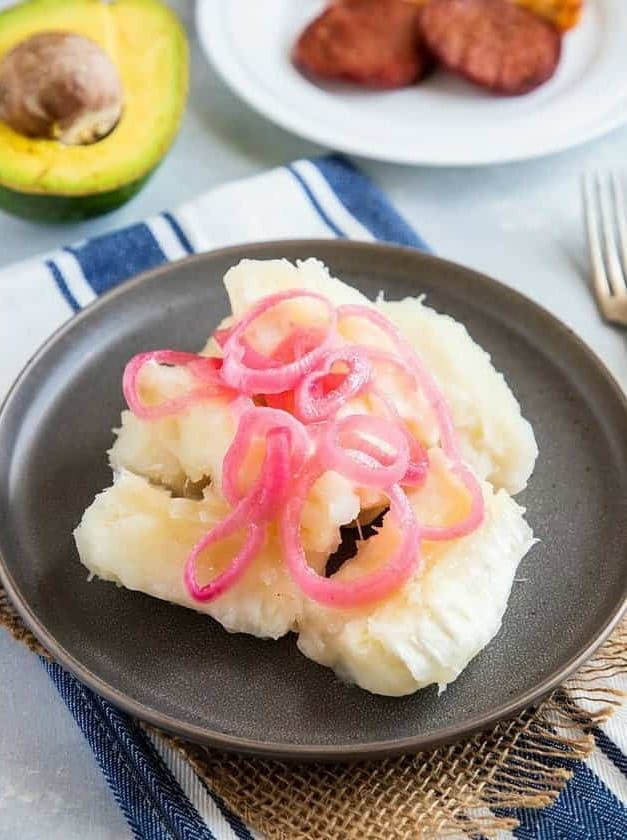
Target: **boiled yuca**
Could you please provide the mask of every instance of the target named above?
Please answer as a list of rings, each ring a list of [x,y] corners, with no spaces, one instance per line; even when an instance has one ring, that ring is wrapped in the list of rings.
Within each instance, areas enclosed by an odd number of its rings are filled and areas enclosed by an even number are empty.
[[[213,601],[202,605],[191,598],[184,584],[184,567],[186,558],[193,545],[213,526],[225,518],[228,508],[219,495],[207,488],[202,500],[173,498],[167,489],[151,485],[146,479],[128,472],[118,474],[114,484],[97,495],[74,534],[81,561],[93,575],[170,602],[201,611],[213,617],[230,632],[242,632],[265,638],[278,638],[293,629],[302,610],[303,597],[284,570],[281,552],[276,539],[271,539],[238,583],[230,591]],[[209,577],[221,569],[237,548],[237,537],[218,543],[214,551],[203,554],[198,575]],[[323,566],[327,554],[314,557],[314,565]]]
[[[125,377],[125,393],[136,414],[126,411],[109,455],[115,482],[96,497],[74,534],[81,559],[92,574],[208,614],[230,631],[275,638],[295,629],[302,652],[346,678],[378,694],[403,695],[429,684],[448,685],[499,629],[517,566],[533,541],[522,511],[508,496],[524,487],[538,455],[533,432],[503,377],[461,324],[413,299],[392,303],[367,301],[360,292],[334,278],[316,259],[293,265],[284,260],[260,262],[245,260],[226,274],[225,282],[233,313],[220,327],[226,329],[258,302],[268,310],[246,332],[247,349],[267,358],[252,374],[256,383],[276,381],[277,371],[259,372],[291,364],[271,356],[284,340],[305,340],[334,359],[338,347],[363,361],[359,388],[340,398],[327,420],[311,422],[295,408],[298,392],[282,386],[267,391],[250,379],[231,379],[238,334],[224,347],[224,368],[195,357],[193,363],[219,380],[210,397],[188,361],[164,362],[170,350],[143,356],[131,392]],[[319,585],[297,571],[290,539],[299,537],[311,566],[319,575],[341,539],[340,527],[356,520],[368,521],[387,504],[392,483],[403,500],[407,550],[398,551],[402,532],[389,512],[379,533],[358,547],[357,555],[324,585],[334,598],[325,602]],[[262,471],[273,426],[289,449],[263,477],[263,493],[238,521],[241,532],[194,557],[193,547],[231,512],[235,486],[242,500]],[[242,546],[245,525],[251,518],[268,535],[244,575],[218,596],[200,590],[226,568]],[[402,557],[407,574],[392,588],[359,601],[357,579],[380,569],[389,578],[387,560]],[[292,523],[282,515],[308,468],[323,471],[303,502],[301,519]],[[443,392],[444,399],[431,391],[418,362],[403,363],[410,351],[390,339],[391,323],[409,342]],[[352,366],[325,369],[320,355],[310,376],[320,385],[328,373],[348,379]],[[412,439],[414,466],[424,459],[424,483],[410,475],[406,439]],[[483,483],[460,484],[461,456]],[[324,298],[298,294],[274,303],[263,298],[287,290],[314,291]],[[221,356],[224,335],[210,338],[202,354]],[[259,432],[239,422],[243,416],[265,417]],[[282,406],[297,416],[265,407],[284,389]],[[433,407],[447,404],[450,417],[444,423]],[[195,565],[196,582],[184,575],[187,559]],[[168,404],[158,417],[140,419],[162,403]],[[372,311],[382,313],[388,320],[372,324]],[[280,543],[279,524],[293,536]],[[425,540],[430,525],[445,529]],[[307,399],[324,400],[326,392],[311,392]],[[358,450],[343,460],[339,447]],[[341,445],[339,428],[353,430]],[[356,421],[368,431],[355,439]],[[336,325],[328,315],[341,306]],[[229,454],[242,449],[244,462]],[[385,451],[388,433],[396,441]],[[375,473],[382,484],[367,481]]]
[[[340,677],[378,694],[403,695],[434,682],[442,686],[452,681],[499,630],[517,566],[534,540],[520,508],[503,490],[495,494],[485,483],[486,521],[473,535],[452,542],[424,544],[424,571],[391,598],[373,607],[347,611],[320,607],[304,598],[285,570],[275,533],[242,580],[229,592],[204,606],[191,599],[183,583],[184,560],[193,544],[227,512],[224,502],[208,489],[203,500],[176,499],[166,489],[154,487],[142,477],[121,472],[113,486],[98,494],[74,534],[82,562],[93,575],[171,602],[207,613],[232,632],[244,632],[260,637],[277,638],[292,630],[299,632],[298,646],[306,656],[335,670]],[[386,529],[362,545],[357,557],[344,566],[337,576],[360,576],[388,555],[393,537]],[[455,504],[438,505],[443,496],[437,483],[412,502],[430,525],[458,515]],[[204,558],[201,574],[214,574],[225,558],[214,553]],[[320,572],[327,554],[308,551],[308,562]],[[226,554],[235,550],[235,540],[224,541],[219,549]]]
[[[496,489],[501,488],[514,495],[525,488],[539,452],[531,425],[521,414],[520,406],[503,375],[495,369],[488,353],[470,337],[465,326],[451,317],[437,312],[414,297],[399,301],[381,301],[376,306],[402,333],[423,360],[437,381],[449,406],[460,441],[464,458],[477,475],[490,481]]]
[[[374,693],[393,696],[407,695],[434,682],[442,688],[456,679],[472,658],[486,646],[499,630],[518,565],[533,543],[532,531],[523,517],[524,512],[504,490],[494,493],[489,483],[483,485],[486,515],[484,522],[474,533],[464,538],[444,543],[424,543],[424,571],[415,575],[399,591],[383,602],[366,608],[347,610],[329,609],[308,601],[300,625],[298,647],[306,656],[334,670],[339,677]],[[384,531],[364,543],[361,552],[336,574],[340,578],[362,575],[376,557],[387,556],[386,535]]]

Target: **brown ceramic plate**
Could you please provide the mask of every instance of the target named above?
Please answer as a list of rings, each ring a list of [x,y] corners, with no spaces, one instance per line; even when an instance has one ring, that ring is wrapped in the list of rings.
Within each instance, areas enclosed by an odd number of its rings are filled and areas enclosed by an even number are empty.
[[[8,397],[0,416],[0,545],[2,582],[28,625],[55,657],[85,683],[130,713],[193,740],[233,750],[304,759],[370,757],[428,748],[476,731],[537,701],[588,657],[617,623],[625,605],[627,586],[627,407],[622,393],[598,360],[572,333],[534,303],[483,275],[411,249],[336,241],[293,241],[236,247],[193,258],[155,270],[112,291],[62,328],[31,361]],[[98,581],[88,583],[72,539],[72,531],[96,492],[111,482],[106,456],[123,402],[119,385],[124,362],[137,351],[164,346],[195,350],[228,309],[221,281],[226,269],[243,257],[280,258],[321,257],[337,275],[373,297],[382,288],[390,299],[425,293],[430,304],[464,322],[507,377],[535,427],[541,455],[523,502],[540,542],[522,562],[500,633],[440,698],[434,687],[400,699],[378,697],[339,682],[331,672],[300,656],[291,636],[276,643],[228,633],[203,615]]]

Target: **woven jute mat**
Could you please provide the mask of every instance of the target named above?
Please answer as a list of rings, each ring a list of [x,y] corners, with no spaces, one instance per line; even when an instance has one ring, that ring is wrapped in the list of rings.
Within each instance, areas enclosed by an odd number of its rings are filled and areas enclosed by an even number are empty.
[[[518,823],[513,817],[496,815],[491,809],[544,808],[552,803],[570,778],[569,761],[583,759],[593,751],[595,741],[588,730],[606,720],[621,703],[624,695],[609,684],[617,675],[627,673],[627,619],[579,672],[542,702],[538,708],[525,711],[513,720],[500,722],[492,730],[429,752],[380,761],[346,765],[326,764],[296,765],[262,759],[239,757],[200,747],[152,729],[151,734],[190,762],[209,787],[220,795],[246,822],[268,838],[286,840],[353,840],[386,840],[414,838],[493,836],[500,830],[514,828]],[[51,658],[24,625],[0,587],[0,622],[13,636],[41,655]]]

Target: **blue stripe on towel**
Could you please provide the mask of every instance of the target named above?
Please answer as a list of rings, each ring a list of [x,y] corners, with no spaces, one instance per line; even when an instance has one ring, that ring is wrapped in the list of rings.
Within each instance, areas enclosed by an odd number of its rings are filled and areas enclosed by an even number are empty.
[[[78,312],[81,308],[74,296],[71,292],[61,272],[56,263],[52,260],[46,260],[45,265],[49,270],[59,291],[65,300],[74,312]]]
[[[329,216],[319,202],[310,187],[299,172],[291,165],[287,165],[286,168],[292,175],[299,184],[315,210],[321,219],[334,234],[339,238],[346,239],[346,235],[335,223]]]
[[[615,743],[610,738],[603,730],[598,727],[593,727],[591,731],[599,748],[621,773],[627,777],[627,757]]]
[[[101,768],[135,836],[141,840],[216,840],[214,835],[191,804],[172,775],[152,748],[137,723],[89,690],[55,663],[43,660],[48,672],[78,725],[88,741]]]
[[[544,766],[569,770],[574,774],[552,806],[541,809],[492,809],[496,815],[514,817],[520,821],[520,826],[512,831],[517,840],[623,840],[627,835],[627,809],[588,765],[581,761],[546,755],[543,760]],[[555,750],[561,750],[557,742],[553,745]],[[540,782],[537,790],[543,790]]]
[[[128,278],[162,264],[165,260],[164,254],[149,227],[143,222],[119,231],[115,231],[66,249],[76,257],[87,281],[95,293],[99,295],[114,287]]]
[[[204,788],[215,803],[229,825],[233,832],[239,840],[254,840],[253,835],[238,814],[232,811],[223,799],[206,784],[205,779],[198,775],[199,780]]]
[[[584,762],[576,762],[573,776],[554,804],[542,810],[525,809],[514,812],[521,824],[513,833],[518,840],[552,840],[558,838],[572,840],[623,840],[627,835],[627,811],[615,796]]]
[[[345,208],[380,241],[390,242],[414,247],[429,252],[427,244],[415,232],[393,206],[381,190],[366,176],[341,155],[331,155],[312,161],[327,181]]]
[[[163,211],[162,216],[169,224],[184,250],[185,250],[187,254],[193,254],[194,250],[189,239],[172,213]]]

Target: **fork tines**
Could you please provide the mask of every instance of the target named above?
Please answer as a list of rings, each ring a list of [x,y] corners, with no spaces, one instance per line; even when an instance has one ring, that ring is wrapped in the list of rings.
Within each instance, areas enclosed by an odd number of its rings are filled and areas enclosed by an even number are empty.
[[[627,325],[627,217],[625,205],[626,197],[622,175],[615,172],[608,175],[587,173],[583,178],[583,199],[595,295],[602,313],[606,319]]]

